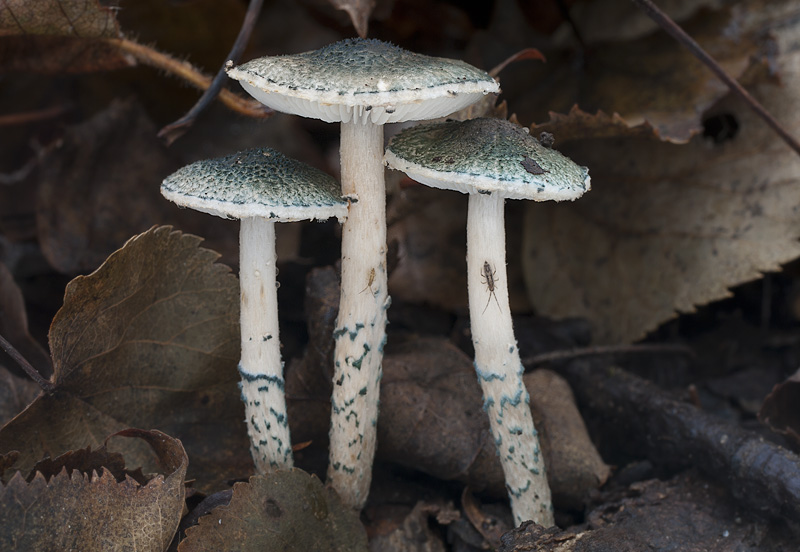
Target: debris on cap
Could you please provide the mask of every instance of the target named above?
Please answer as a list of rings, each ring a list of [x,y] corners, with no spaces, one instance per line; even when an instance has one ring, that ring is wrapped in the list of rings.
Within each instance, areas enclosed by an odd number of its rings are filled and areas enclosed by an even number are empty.
[[[576,199],[590,189],[590,179],[587,168],[578,165],[557,151],[543,145],[524,128],[501,118],[480,118],[463,121],[451,121],[419,125],[404,130],[391,139],[386,151],[385,161],[391,168],[402,171],[412,178],[429,186],[469,193],[497,193],[508,199],[554,200],[559,201]]]

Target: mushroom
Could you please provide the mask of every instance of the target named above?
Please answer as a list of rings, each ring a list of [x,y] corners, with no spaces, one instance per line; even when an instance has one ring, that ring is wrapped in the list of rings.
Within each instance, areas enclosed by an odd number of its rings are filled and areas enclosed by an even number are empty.
[[[163,180],[161,191],[165,197],[179,205],[224,218],[240,219],[241,359],[238,368],[241,378],[240,386],[253,459],[258,473],[265,473],[275,469],[292,467],[293,463],[284,391],[283,366],[280,353],[276,277],[275,222],[337,218],[340,222],[347,216],[347,202],[340,197],[339,186],[335,179],[319,170],[267,148],[257,148],[219,158],[198,161],[182,168]]]
[[[347,39],[315,51],[292,55],[259,58],[237,67],[229,67],[227,75],[240,81],[245,90],[264,104],[276,110],[330,122],[341,122],[340,150],[342,194],[353,199],[343,229],[340,303],[336,328],[328,482],[349,505],[360,510],[368,495],[375,447],[381,365],[385,337],[386,311],[390,303],[387,284],[386,251],[385,187],[383,163],[383,124],[441,117],[468,106],[487,94],[499,90],[496,81],[486,73],[463,62],[420,55],[377,40]]]
[[[467,261],[470,322],[475,355],[475,367],[483,393],[484,405],[504,472],[506,484],[516,525],[528,519],[545,526],[554,525],[551,497],[537,435],[528,404],[529,398],[521,377],[523,370],[514,334],[508,296],[505,252],[504,199],[574,200],[591,188],[588,170],[577,165],[557,151],[544,147],[521,127],[502,119],[474,119],[421,125],[404,130],[390,140],[385,156],[387,165],[426,185],[469,194],[467,229]]]

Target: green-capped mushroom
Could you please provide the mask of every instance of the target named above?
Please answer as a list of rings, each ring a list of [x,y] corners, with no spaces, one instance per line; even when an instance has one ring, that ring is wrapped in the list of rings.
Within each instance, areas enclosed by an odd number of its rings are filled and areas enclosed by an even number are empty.
[[[469,194],[467,229],[467,264],[470,319],[477,375],[483,391],[484,404],[503,469],[516,525],[528,519],[545,526],[553,525],[552,503],[543,460],[528,403],[529,398],[521,377],[523,372],[513,328],[508,295],[505,249],[504,199],[574,200],[590,189],[588,170],[577,165],[557,151],[544,147],[523,128],[502,119],[475,119],[422,125],[406,129],[391,139],[384,158],[389,167],[402,171],[415,180],[430,186]]]
[[[339,186],[335,179],[321,171],[267,148],[257,148],[219,158],[199,161],[182,168],[163,180],[161,191],[164,196],[178,205],[225,218],[240,219],[241,355],[239,366],[241,395],[245,404],[246,422],[251,442],[251,451],[258,473],[265,473],[277,468],[291,468],[293,463],[284,391],[283,367],[280,352],[276,280],[275,223],[305,220],[323,220],[333,217],[343,221],[347,214],[347,202],[341,198]]]
[[[347,39],[312,52],[256,59],[228,70],[229,76],[240,81],[245,90],[267,106],[279,111],[341,124],[340,158],[343,195],[354,199],[342,235],[342,277],[339,315],[334,336],[336,340],[328,480],[345,502],[356,508],[362,508],[368,494],[375,446],[381,364],[385,337],[386,313],[390,301],[387,288],[386,253],[385,186],[383,164],[383,124],[391,122],[431,119],[444,116],[470,105],[485,95],[499,90],[496,81],[486,73],[461,61],[419,55],[377,40]]]

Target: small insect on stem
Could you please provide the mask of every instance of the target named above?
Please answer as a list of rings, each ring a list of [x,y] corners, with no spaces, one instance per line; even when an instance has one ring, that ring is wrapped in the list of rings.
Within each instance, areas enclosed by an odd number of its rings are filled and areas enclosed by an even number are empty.
[[[483,312],[484,314],[493,296],[498,307],[502,311],[495,293],[496,277],[496,271],[492,269],[492,268],[488,261],[485,261],[482,270],[483,282],[487,287],[490,294]]]
[[[371,268],[369,272],[367,285],[365,287],[360,293],[362,293],[368,289],[369,289],[374,296],[374,292],[371,287],[375,279],[375,277],[376,273],[375,268]]]

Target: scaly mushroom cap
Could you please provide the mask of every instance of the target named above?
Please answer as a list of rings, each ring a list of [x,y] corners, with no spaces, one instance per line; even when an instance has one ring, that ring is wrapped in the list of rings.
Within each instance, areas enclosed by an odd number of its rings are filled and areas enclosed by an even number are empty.
[[[371,122],[377,124],[414,120],[426,120],[444,116],[470,105],[486,94],[500,91],[497,82],[487,73],[461,61],[427,56],[410,52],[388,43],[373,39],[346,39],[314,51],[291,55],[258,58],[237,67],[228,67],[228,76],[240,81],[245,90],[262,103],[278,111],[331,122]]]
[[[557,151],[544,147],[523,128],[504,119],[480,118],[469,120],[418,125],[404,130],[390,140],[385,156],[387,165],[428,186],[468,193],[497,193],[506,198],[540,201],[553,200],[557,201],[574,200],[590,189],[590,179],[587,168],[578,165]]]
[[[319,170],[268,148],[255,148],[219,158],[198,161],[180,169],[165,179],[160,187],[163,196],[179,205],[224,218],[266,217],[277,222],[336,218],[341,221],[347,216],[348,202],[341,197],[340,186],[334,178]]]

